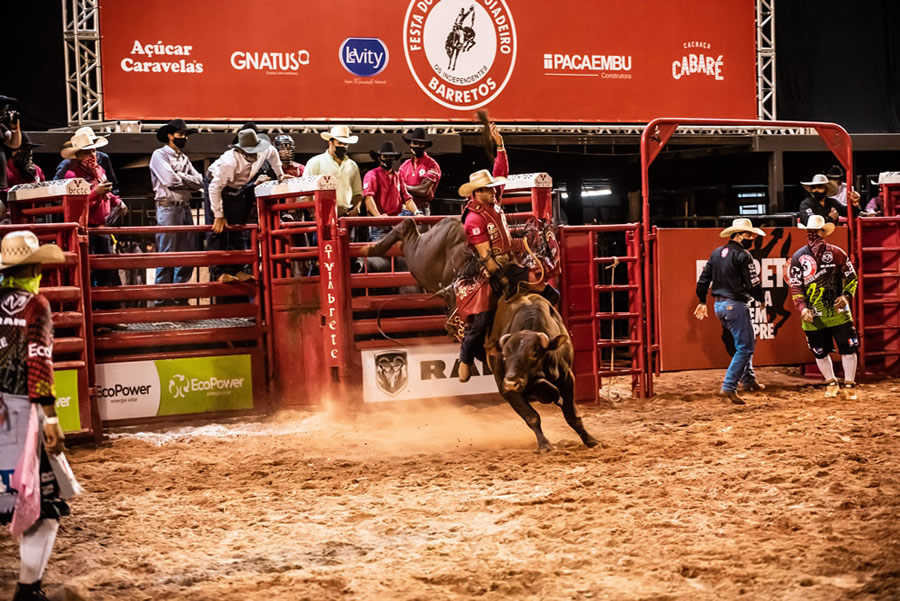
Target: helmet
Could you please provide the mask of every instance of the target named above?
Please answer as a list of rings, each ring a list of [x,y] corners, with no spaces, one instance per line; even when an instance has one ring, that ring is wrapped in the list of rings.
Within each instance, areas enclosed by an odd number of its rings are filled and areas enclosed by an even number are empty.
[[[284,134],[278,134],[274,140],[274,145],[278,151],[280,159],[283,161],[289,161],[293,159],[295,148],[294,141],[291,136]]]

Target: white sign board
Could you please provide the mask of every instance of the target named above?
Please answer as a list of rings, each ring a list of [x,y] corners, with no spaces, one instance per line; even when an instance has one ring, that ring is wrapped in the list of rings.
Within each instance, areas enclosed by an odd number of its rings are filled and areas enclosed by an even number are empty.
[[[466,383],[461,383],[458,378],[459,345],[448,344],[404,347],[362,351],[363,383],[363,402],[375,402],[452,397],[489,394],[499,394],[493,375],[484,373],[484,366],[476,359],[475,366],[477,373]]]

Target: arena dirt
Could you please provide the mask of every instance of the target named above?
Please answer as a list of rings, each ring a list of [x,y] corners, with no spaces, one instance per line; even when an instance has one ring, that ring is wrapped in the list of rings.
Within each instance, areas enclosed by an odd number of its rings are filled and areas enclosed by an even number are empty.
[[[533,435],[508,406],[427,405],[382,406],[351,418],[330,413],[283,412],[266,419],[167,429],[140,435],[124,432],[99,447],[75,449],[69,457],[87,492],[72,503],[73,516],[65,520],[45,583],[52,598],[103,600],[304,600],[358,599],[439,601],[444,599],[777,600],[899,599],[900,590],[900,380],[862,386],[859,402],[822,399],[822,391],[784,370],[764,369],[760,378],[774,387],[749,396],[746,408],[725,404],[708,393],[720,382],[721,370],[664,375],[658,382],[659,397],[648,401],[630,399],[584,410],[587,427],[606,446],[586,450],[553,406],[539,408],[555,452],[537,456]],[[10,597],[17,549],[7,535],[0,537],[0,597]]]

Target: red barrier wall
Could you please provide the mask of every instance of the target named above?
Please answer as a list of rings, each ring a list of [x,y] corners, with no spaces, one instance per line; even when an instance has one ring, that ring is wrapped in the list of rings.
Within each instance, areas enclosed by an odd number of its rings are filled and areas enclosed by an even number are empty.
[[[657,269],[662,300],[659,304],[661,370],[666,371],[727,367],[730,360],[722,340],[723,330],[713,311],[713,302],[708,294],[709,318],[700,322],[692,316],[697,303],[695,288],[699,274],[714,248],[726,243],[719,235],[720,229],[708,228],[658,230],[659,255]],[[791,255],[807,243],[806,233],[796,228],[764,228],[766,235],[750,252],[759,263],[768,306],[753,309],[757,343],[753,365],[785,365],[809,363],[812,359],[784,278]],[[847,249],[847,227],[839,227],[827,242]]]
[[[101,0],[100,21],[105,117],[111,119],[169,120],[175,115],[188,119],[303,119],[470,120],[474,108],[490,105],[493,118],[504,121],[569,121],[642,122],[661,114],[711,118],[754,118],[756,114],[755,7],[754,0],[564,0],[556,2],[513,2],[509,0],[395,0],[377,3],[366,0],[346,0],[341,3],[214,0],[196,0],[174,4],[168,0]],[[454,65],[447,49],[457,38],[460,49]]]

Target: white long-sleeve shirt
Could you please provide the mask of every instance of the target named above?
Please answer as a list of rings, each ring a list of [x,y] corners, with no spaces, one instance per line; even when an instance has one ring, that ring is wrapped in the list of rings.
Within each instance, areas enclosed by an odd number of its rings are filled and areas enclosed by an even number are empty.
[[[192,190],[198,190],[202,188],[202,177],[193,166],[187,155],[166,145],[153,151],[150,162],[151,181],[156,201],[163,200],[189,202]]]
[[[254,179],[267,160],[279,178],[284,174],[277,152],[272,145],[267,150],[258,154],[255,161],[249,161],[244,153],[239,150],[232,148],[221,155],[209,168],[210,181],[209,186],[209,194],[210,204],[215,218],[224,218],[224,214],[222,202],[222,192],[225,187],[240,188]]]

